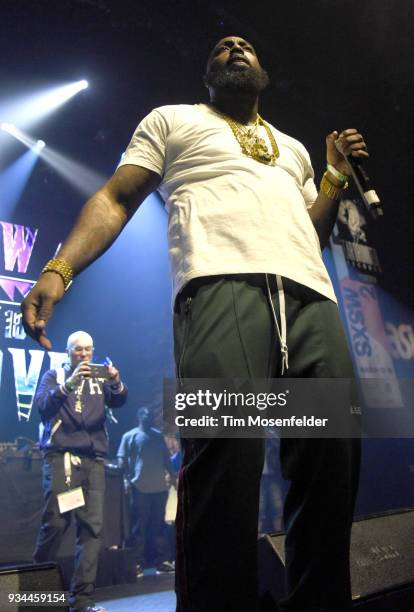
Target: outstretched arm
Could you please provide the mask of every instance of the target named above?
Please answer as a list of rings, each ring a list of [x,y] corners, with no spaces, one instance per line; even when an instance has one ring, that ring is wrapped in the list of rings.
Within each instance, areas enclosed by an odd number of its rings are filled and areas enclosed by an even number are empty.
[[[72,268],[75,275],[92,263],[110,247],[147,195],[156,189],[161,179],[159,175],[145,168],[134,165],[125,165],[120,167],[108,182],[88,200],[82,209],[76,222],[58,254],[59,259],[65,260]],[[22,303],[23,321],[26,332],[48,350],[52,347],[45,331],[46,325],[52,314],[54,305],[62,299],[64,292],[64,286],[62,278],[54,272],[46,272],[39,277],[38,281]]]
[[[367,147],[361,134],[355,129],[352,128],[342,131],[340,135],[335,131],[328,135],[326,139],[327,153],[327,162],[342,174],[348,176],[351,174],[351,167],[343,155],[351,155],[355,157],[368,157]],[[310,216],[319,238],[322,250],[327,244],[338,214],[339,198],[329,198],[321,189],[316,200],[309,211]],[[330,183],[340,189],[345,185],[328,171],[326,174]],[[341,154],[335,144],[339,139]]]

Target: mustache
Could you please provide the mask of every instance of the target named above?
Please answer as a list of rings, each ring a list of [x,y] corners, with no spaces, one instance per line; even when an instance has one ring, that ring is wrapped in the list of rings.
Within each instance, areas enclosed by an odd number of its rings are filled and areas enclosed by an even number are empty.
[[[235,53],[231,55],[227,62],[227,66],[231,65],[233,62],[238,61],[242,61],[247,64],[246,65],[250,66],[250,63],[244,55],[239,53]]]

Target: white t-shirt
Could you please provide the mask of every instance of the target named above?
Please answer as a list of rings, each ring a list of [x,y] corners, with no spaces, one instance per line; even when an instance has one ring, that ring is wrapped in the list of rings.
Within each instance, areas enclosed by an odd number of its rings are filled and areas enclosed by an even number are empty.
[[[268,166],[245,155],[226,121],[206,104],[164,106],[153,110],[137,127],[120,165],[132,164],[142,166],[159,174],[162,179],[158,189],[169,214],[168,235],[173,284],[173,300],[189,280],[197,277],[223,274],[268,273],[281,275],[311,288],[336,302],[332,285],[322,260],[318,237],[307,211],[317,197],[313,171],[308,153],[302,144],[271,126],[281,155],[274,166]],[[272,150],[265,129],[260,127],[261,133]]]

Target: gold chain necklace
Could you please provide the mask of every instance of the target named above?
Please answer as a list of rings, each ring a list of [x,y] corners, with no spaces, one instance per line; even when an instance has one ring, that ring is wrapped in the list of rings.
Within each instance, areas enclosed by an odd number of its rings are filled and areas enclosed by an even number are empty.
[[[85,382],[85,379],[83,379],[80,384],[75,391],[76,400],[75,405],[75,412],[82,413],[83,409],[82,398],[83,390]]]
[[[243,124],[239,123],[229,116],[214,108],[214,111],[222,117],[227,122],[240,146],[243,153],[261,163],[269,165],[275,165],[276,160],[280,154],[275,138],[267,122],[258,114],[252,128],[249,128]],[[271,154],[264,139],[259,136],[258,131],[259,124],[264,127],[272,147]]]

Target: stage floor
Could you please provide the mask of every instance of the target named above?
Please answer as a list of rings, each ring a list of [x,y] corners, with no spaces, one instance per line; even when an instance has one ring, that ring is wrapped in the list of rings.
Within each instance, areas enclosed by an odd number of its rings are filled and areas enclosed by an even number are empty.
[[[142,612],[175,612],[176,603],[176,599],[174,591],[174,575],[163,575],[157,576],[151,571],[146,571],[144,576],[136,581],[138,583],[132,584],[120,585],[102,588],[96,590],[96,602],[107,610],[107,612],[124,612],[134,610],[138,610]]]

